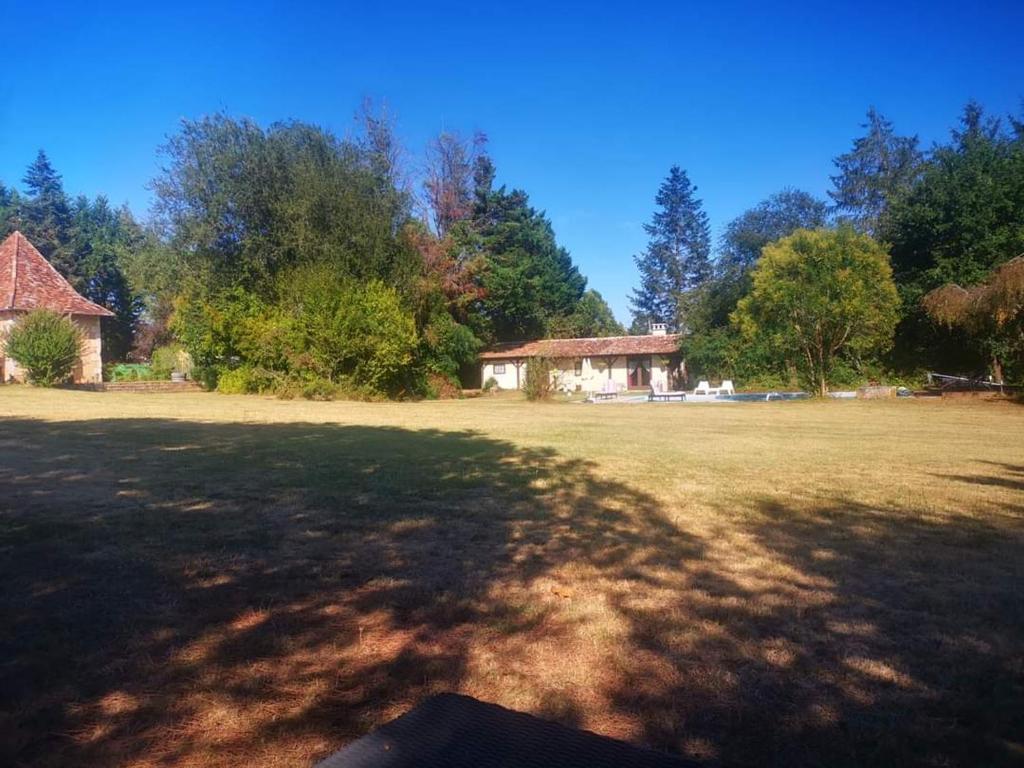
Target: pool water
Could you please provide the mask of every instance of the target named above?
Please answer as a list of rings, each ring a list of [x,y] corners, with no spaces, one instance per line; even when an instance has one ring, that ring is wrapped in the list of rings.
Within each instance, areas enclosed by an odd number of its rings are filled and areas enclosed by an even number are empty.
[[[688,394],[686,400],[658,401],[662,402],[689,403],[718,403],[741,402],[765,402],[788,401],[809,399],[810,395],[805,392],[783,392],[773,391],[769,392],[740,393],[732,395],[696,395]],[[601,401],[610,403],[619,402],[637,403],[650,401],[647,395],[634,394],[623,396],[615,400]]]
[[[805,392],[774,392],[744,393],[720,396],[721,399],[742,402],[755,402],[797,400],[809,399],[810,395]]]

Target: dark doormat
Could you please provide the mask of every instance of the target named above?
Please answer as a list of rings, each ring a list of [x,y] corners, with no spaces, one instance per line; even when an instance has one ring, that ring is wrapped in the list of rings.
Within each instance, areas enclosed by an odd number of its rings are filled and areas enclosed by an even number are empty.
[[[315,768],[647,768],[684,768],[695,764],[673,756],[637,747],[589,732],[570,728],[461,695],[441,694],[427,699],[414,709],[354,742],[320,763]]]

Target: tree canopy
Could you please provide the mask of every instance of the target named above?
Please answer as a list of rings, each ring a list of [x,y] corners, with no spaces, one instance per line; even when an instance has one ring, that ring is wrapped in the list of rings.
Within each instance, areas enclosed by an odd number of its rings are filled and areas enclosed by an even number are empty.
[[[949,142],[935,146],[921,168],[916,184],[892,202],[883,236],[891,244],[892,262],[903,305],[903,316],[897,335],[897,365],[930,365],[942,370],[967,370],[983,364],[988,355],[963,337],[963,326],[948,330],[927,319],[921,301],[927,293],[946,284],[973,285],[984,281],[994,268],[1024,252],[1024,133],[1019,122],[1011,119],[1009,131],[1001,121],[986,117],[980,107],[974,103],[966,105],[958,128],[952,131]]]
[[[494,342],[623,334],[605,299],[591,288],[546,215],[523,188],[501,183],[484,134],[444,131],[428,142],[419,164],[411,162],[386,110],[367,103],[356,115],[356,132],[347,139],[299,120],[267,124],[221,114],[183,122],[163,147],[152,215],[144,224],[103,197],[68,196],[57,168],[41,150],[17,187],[0,183],[0,235],[19,227],[77,291],[116,313],[103,323],[105,358],[147,357],[159,343],[184,342],[210,377],[230,372],[232,388],[326,392],[337,386],[360,394],[421,395],[449,387],[473,369],[478,349]],[[710,223],[687,172],[674,165],[658,187],[644,251],[633,257],[640,279],[630,298],[633,333],[646,333],[653,321],[681,331],[688,367],[783,385],[795,370],[818,390],[826,380],[858,381],[882,371],[912,373],[926,366],[955,371],[990,365],[1019,377],[1017,315],[993,297],[1006,297],[1024,250],[1024,121],[988,117],[978,104],[969,103],[947,141],[924,150],[872,107],[850,150],[836,157],[829,205],[807,192],[785,187],[726,224],[712,256]],[[812,315],[819,340],[811,352],[803,330]],[[872,315],[864,298],[868,284],[877,292]],[[891,353],[889,322],[894,311],[899,315]],[[889,300],[893,281],[901,301]],[[889,251],[885,269],[875,263]]]
[[[571,338],[590,338],[623,335],[626,331],[615,318],[607,303],[599,292],[589,288],[580,298],[570,315],[556,318],[549,324],[548,335],[552,337]]]
[[[867,122],[861,126],[867,134],[854,140],[852,149],[834,159],[838,174],[831,177],[834,189],[829,192],[838,214],[857,228],[870,234],[879,234],[889,204],[914,184],[922,159],[916,136],[905,137],[896,134],[893,124],[871,107],[867,114]]]
[[[395,394],[428,392],[430,377],[455,378],[472,363],[482,343],[539,337],[554,332],[596,332],[609,326],[607,306],[584,293],[587,282],[557,239],[548,217],[531,206],[524,190],[493,189],[495,170],[481,133],[468,140],[453,132],[441,134],[428,148],[422,213],[429,224],[418,220],[399,165],[402,153],[384,116],[362,115],[363,135],[344,141],[319,128],[292,121],[267,127],[221,115],[185,123],[165,148],[166,167],[155,183],[157,217],[164,247],[153,249],[131,271],[153,277],[174,292],[173,328],[205,366],[221,369],[241,364],[250,374],[232,374],[232,387],[261,388],[283,378],[312,377],[352,388]],[[333,296],[353,296],[352,286],[379,286],[381,301],[361,302],[367,333],[391,333],[393,344],[357,345],[357,335],[319,332],[315,315],[294,311],[303,294],[288,287],[309,270],[319,274]],[[386,376],[368,375],[394,357],[394,350],[409,348],[409,358]],[[181,281],[169,280],[161,261],[168,252]],[[337,368],[314,363],[326,357],[351,361]],[[372,358],[359,366],[350,362],[364,353]],[[326,315],[341,317],[333,308]]]
[[[965,288],[950,283],[926,294],[923,301],[924,309],[933,320],[945,326],[962,328],[969,332],[973,340],[990,359],[995,379],[1001,383],[1004,379],[1004,367],[1008,364],[1015,374],[1024,371],[1024,254],[996,267],[984,282]]]
[[[825,395],[835,363],[843,357],[856,358],[885,351],[891,343],[897,319],[898,297],[885,247],[845,225],[838,229],[801,230],[765,247],[752,275],[753,285],[751,292],[739,302],[735,318],[744,336],[753,340],[763,340],[785,353],[794,352],[793,362],[814,391]]]
[[[114,312],[115,317],[102,323],[103,346],[109,359],[123,359],[131,348],[142,310],[140,297],[126,276],[124,264],[145,242],[147,236],[126,207],[115,211],[103,196],[91,200],[83,195],[71,200],[65,192],[62,179],[43,150],[27,169],[23,182],[26,190],[21,194],[0,185],[0,235],[5,236],[16,229],[20,230],[71,285],[88,299]]]
[[[710,223],[687,173],[678,166],[673,165],[654,198],[657,208],[650,223],[643,226],[649,238],[645,252],[633,257],[640,274],[640,284],[631,297],[634,331],[638,332],[648,323],[664,323],[675,330],[686,326],[687,296],[710,278],[712,270]]]
[[[482,283],[484,294],[480,307],[486,335],[500,341],[538,338],[548,335],[551,324],[574,313],[586,287],[586,280],[573,262],[567,250],[557,244],[553,228],[546,215],[530,206],[527,194],[521,190],[508,191],[503,188],[479,194],[472,218],[460,237],[469,249],[478,249],[484,256],[486,266]]]

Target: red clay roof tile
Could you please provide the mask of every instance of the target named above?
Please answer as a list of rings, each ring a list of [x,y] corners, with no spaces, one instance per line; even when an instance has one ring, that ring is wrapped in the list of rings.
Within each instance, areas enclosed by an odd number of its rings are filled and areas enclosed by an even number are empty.
[[[86,299],[76,291],[20,232],[15,231],[0,244],[0,311],[45,309],[68,314],[103,316],[114,316],[111,311]]]
[[[664,355],[678,354],[681,334],[662,335],[623,336],[596,338],[564,339],[552,339],[524,342],[514,342],[498,344],[487,349],[480,354],[480,360],[514,359],[540,356],[551,358],[614,356],[655,354]]]

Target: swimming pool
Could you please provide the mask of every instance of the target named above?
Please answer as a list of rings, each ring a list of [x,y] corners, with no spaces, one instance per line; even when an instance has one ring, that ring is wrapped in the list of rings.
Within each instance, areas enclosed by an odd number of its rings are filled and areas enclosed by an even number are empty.
[[[770,402],[802,400],[811,398],[808,392],[786,392],[772,391],[768,392],[740,393],[732,395],[701,395],[687,394],[686,400],[662,400],[654,402],[669,402],[689,404],[698,403],[715,403]],[[633,403],[650,402],[648,395],[628,394],[615,399],[611,399],[597,402],[610,403]]]
[[[771,392],[741,393],[730,395],[726,395],[718,396],[722,399],[740,402],[763,402],[797,400],[810,399],[809,393],[803,392],[783,392],[773,391]]]

